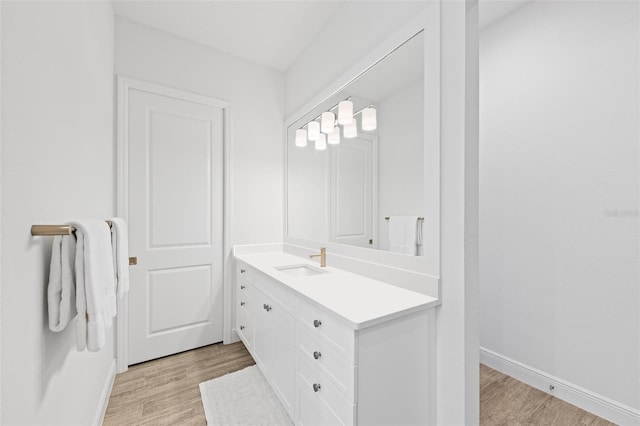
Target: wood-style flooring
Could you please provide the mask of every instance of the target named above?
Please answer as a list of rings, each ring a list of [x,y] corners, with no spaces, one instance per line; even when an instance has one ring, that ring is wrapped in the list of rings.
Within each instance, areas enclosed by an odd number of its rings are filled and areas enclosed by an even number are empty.
[[[107,426],[144,425],[206,425],[198,384],[254,364],[253,360],[240,341],[231,345],[217,344],[132,366],[125,372],[116,377],[103,425]],[[527,385],[488,367],[480,365],[480,424],[484,426],[556,425],[563,426],[603,426],[612,424],[596,416]]]
[[[484,365],[480,365],[480,424],[484,426],[497,426],[501,425],[518,426],[522,425],[595,426],[605,426],[614,424],[561,400],[490,368]]]
[[[199,383],[245,368],[255,363],[241,342],[228,345],[216,344],[131,366],[127,371],[116,376],[103,424],[105,426],[146,425],[184,425],[193,426],[206,424],[199,388]]]

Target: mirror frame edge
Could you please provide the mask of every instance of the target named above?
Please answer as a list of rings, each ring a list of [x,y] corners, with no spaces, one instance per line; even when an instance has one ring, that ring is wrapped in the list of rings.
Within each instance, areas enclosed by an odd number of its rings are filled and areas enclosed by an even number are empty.
[[[376,263],[426,275],[439,280],[440,272],[440,77],[440,1],[428,3],[422,12],[386,39],[313,98],[285,119],[283,133],[284,146],[283,153],[283,243],[311,250],[315,250],[324,245],[333,254]],[[424,256],[408,256],[386,251],[288,236],[288,163],[287,140],[289,127],[299,120],[310,111],[343,89],[421,31],[424,38],[424,164],[424,211],[433,213],[425,217],[424,240],[431,243],[424,245]]]

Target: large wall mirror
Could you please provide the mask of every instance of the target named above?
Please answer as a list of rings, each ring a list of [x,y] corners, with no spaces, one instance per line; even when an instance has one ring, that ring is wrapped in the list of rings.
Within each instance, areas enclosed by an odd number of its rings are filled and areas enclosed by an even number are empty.
[[[425,213],[425,145],[424,30],[407,40],[345,86],[311,109],[287,128],[286,152],[287,156],[287,214],[286,233],[288,237],[362,247],[412,256],[423,256],[425,252],[423,244]]]

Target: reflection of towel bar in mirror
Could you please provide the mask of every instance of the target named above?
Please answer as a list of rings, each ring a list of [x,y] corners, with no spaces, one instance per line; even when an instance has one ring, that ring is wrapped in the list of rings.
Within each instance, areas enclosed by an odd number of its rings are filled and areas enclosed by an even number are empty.
[[[418,217],[418,219],[417,217],[418,221],[424,221],[424,217]],[[385,217],[385,219],[384,217],[385,221],[389,221],[390,217]]]
[[[71,235],[76,230],[74,226],[68,225],[32,225],[31,230],[31,236],[46,236],[67,235]],[[111,221],[105,221],[111,227]]]

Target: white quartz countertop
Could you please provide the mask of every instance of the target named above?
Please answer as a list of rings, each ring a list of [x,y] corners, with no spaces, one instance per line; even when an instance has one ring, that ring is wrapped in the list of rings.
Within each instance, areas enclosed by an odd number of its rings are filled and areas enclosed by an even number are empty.
[[[320,269],[318,263],[283,252],[272,252],[256,254],[235,254],[236,258],[286,286],[308,299],[323,306],[344,319],[355,329],[365,328],[385,321],[435,306],[440,303],[438,299],[329,266],[322,269],[328,272],[310,276],[294,277],[275,268],[292,265],[309,265],[316,269]]]

